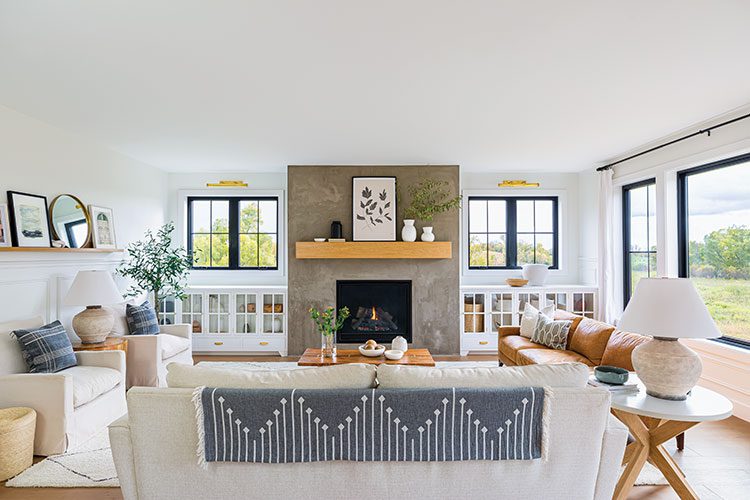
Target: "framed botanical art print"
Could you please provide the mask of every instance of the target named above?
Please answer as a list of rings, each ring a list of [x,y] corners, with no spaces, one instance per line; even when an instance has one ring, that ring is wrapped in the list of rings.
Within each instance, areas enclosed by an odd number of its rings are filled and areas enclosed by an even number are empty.
[[[352,177],[353,195],[353,241],[396,241],[396,177]]]
[[[0,204],[0,247],[7,247],[11,246],[11,233],[9,220],[8,213],[8,204]]]
[[[92,240],[94,248],[115,249],[116,245],[115,233],[112,209],[93,205],[89,205],[89,212],[93,227],[93,236]]]
[[[45,196],[31,194],[12,191],[8,191],[9,211],[13,246],[24,247],[50,247],[51,244],[47,200]]]

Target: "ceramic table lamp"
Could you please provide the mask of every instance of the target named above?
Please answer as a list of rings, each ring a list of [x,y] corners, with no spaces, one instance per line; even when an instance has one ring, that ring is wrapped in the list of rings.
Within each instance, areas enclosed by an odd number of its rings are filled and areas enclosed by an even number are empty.
[[[645,386],[649,395],[667,400],[684,400],[701,375],[702,364],[697,354],[678,340],[682,338],[716,338],[721,334],[692,282],[685,278],[642,278],[638,283],[618,325],[621,330],[653,336],[653,339],[635,348],[632,355],[632,360],[636,373]]]
[[[83,343],[96,343],[103,342],[111,331],[114,323],[114,318],[111,312],[102,308],[102,305],[109,305],[123,302],[123,298],[108,271],[93,271],[79,271],[76,276],[63,302],[65,306],[86,306],[86,309],[79,313],[73,318],[72,325],[75,332]]]

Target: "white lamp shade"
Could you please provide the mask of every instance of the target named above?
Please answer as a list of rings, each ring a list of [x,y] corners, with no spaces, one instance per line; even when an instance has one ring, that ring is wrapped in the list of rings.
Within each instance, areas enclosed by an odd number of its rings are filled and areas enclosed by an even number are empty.
[[[639,281],[617,327],[623,330],[656,337],[675,338],[714,338],[722,336],[694,285],[688,278],[643,278]]]
[[[101,305],[115,304],[125,302],[115,283],[109,271],[103,271],[93,270],[91,271],[79,271],[74,280],[62,303],[67,306],[78,306]]]

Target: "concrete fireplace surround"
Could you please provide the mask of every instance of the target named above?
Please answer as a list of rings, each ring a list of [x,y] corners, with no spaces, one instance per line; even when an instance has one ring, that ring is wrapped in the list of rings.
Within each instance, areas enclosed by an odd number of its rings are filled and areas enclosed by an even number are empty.
[[[413,347],[428,348],[434,354],[454,354],[459,352],[460,318],[458,294],[460,273],[459,212],[438,215],[432,222],[437,241],[452,241],[453,250],[451,259],[422,260],[418,259],[296,259],[295,252],[295,241],[311,241],[316,237],[328,237],[332,220],[341,220],[344,229],[343,234],[348,241],[352,240],[352,176],[396,176],[400,194],[397,207],[397,240],[403,226],[403,211],[410,201],[406,187],[428,177],[448,181],[451,191],[457,195],[459,191],[459,166],[288,166],[288,230],[289,354],[300,354],[308,347],[320,347],[320,338],[308,313],[310,306],[321,308],[335,305],[336,279],[412,280],[412,313]],[[417,221],[419,234],[424,223]]]

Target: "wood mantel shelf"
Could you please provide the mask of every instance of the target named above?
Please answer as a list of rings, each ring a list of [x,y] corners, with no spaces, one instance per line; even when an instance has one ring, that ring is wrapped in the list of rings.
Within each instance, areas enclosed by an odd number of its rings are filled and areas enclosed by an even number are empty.
[[[123,249],[113,249],[91,248],[64,248],[42,247],[0,247],[0,252],[37,252],[60,253],[112,253],[123,252]]]
[[[401,241],[389,242],[317,242],[297,241],[296,246],[296,259],[450,259],[452,255],[452,245],[450,241],[430,242],[405,242]]]

